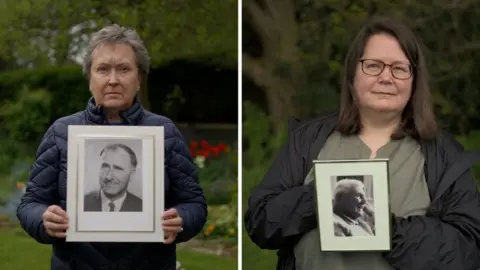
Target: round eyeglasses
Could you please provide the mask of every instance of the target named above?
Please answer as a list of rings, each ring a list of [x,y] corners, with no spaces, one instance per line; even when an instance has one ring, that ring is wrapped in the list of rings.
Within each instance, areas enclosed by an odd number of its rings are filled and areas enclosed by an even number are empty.
[[[367,59],[363,59],[359,61],[362,65],[362,70],[365,74],[373,76],[377,76],[382,73],[386,66],[388,66],[393,77],[397,79],[404,80],[409,79],[412,75],[412,69],[410,65],[405,63],[401,63],[387,64],[379,60]]]

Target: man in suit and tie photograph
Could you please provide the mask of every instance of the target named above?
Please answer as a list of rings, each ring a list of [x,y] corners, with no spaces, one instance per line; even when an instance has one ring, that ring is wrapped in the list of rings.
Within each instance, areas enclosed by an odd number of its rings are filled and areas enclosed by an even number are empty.
[[[128,145],[117,143],[119,144],[110,144],[104,147],[100,153],[100,159],[99,182],[100,188],[85,195],[84,200],[84,211],[89,212],[142,212],[142,199],[129,192],[128,188],[133,175],[137,169],[138,163],[137,157],[134,151]]]

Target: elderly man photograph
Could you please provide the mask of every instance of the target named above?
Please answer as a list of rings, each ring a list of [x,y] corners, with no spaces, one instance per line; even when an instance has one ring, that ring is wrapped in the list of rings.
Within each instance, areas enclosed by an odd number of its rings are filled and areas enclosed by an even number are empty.
[[[142,199],[127,191],[133,175],[137,169],[138,161],[135,152],[129,147],[123,144],[108,144],[100,153],[101,158],[100,162],[99,181],[100,189],[86,194],[84,200],[84,211],[97,212],[142,212]]]
[[[374,230],[363,218],[366,209],[369,213],[373,210],[368,206],[365,196],[364,186],[361,181],[354,179],[342,179],[337,182],[334,189],[333,208],[333,223],[335,236],[343,237],[360,236],[374,236]]]

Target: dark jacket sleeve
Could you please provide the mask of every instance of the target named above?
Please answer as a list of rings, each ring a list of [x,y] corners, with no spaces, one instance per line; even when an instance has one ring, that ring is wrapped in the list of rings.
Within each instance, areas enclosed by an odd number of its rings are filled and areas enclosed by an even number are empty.
[[[303,170],[306,161],[298,152],[295,143],[303,140],[301,138],[297,140],[294,138],[294,134],[290,134],[288,142],[280,150],[268,171],[261,182],[252,192],[248,201],[248,207],[244,218],[246,230],[252,241],[261,248],[266,249],[279,249],[286,244],[291,244],[298,240],[299,236],[313,229],[317,226],[315,200],[315,190],[313,184],[305,185],[295,183],[303,183],[302,174],[294,170]]]
[[[171,185],[169,193],[169,203],[178,211],[180,216],[183,220],[183,232],[179,233],[176,239],[177,243],[188,241],[199,233],[203,228],[206,222],[207,214],[207,206],[203,191],[199,184],[196,167],[193,162],[189,152],[188,147],[177,128],[172,123],[165,127],[171,130],[170,136],[165,138],[166,148],[166,172],[171,181]]]
[[[53,124],[47,131],[42,140],[36,154],[36,160],[32,167],[26,187],[26,191],[22,198],[17,210],[17,216],[23,229],[38,242],[46,244],[50,244],[56,241],[63,241],[60,239],[51,237],[47,234],[42,221],[42,215],[49,206],[58,203],[57,186],[57,180],[59,172],[59,152],[55,140],[55,128]]]
[[[480,268],[480,202],[476,182],[470,170],[460,172],[453,184],[446,191],[440,199],[441,205],[439,218],[429,213],[425,216],[414,216],[406,218],[393,217],[393,244],[391,252],[385,253],[385,257],[390,264],[397,269],[411,269],[474,270]],[[444,143],[445,160],[436,162],[445,162],[448,168],[458,161],[459,143],[451,141]],[[450,181],[444,177],[440,181]]]

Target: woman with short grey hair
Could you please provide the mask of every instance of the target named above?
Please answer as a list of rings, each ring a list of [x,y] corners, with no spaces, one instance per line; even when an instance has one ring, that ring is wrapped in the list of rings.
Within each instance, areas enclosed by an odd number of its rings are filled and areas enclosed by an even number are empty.
[[[141,79],[145,79],[148,75],[150,67],[150,62],[151,60],[147,50],[140,37],[135,30],[122,27],[116,24],[108,26],[93,34],[87,48],[83,63],[83,72],[86,77],[90,79],[90,75],[92,63],[92,53],[100,46],[107,44],[116,44],[121,43],[130,45],[135,55],[135,57]]]
[[[136,269],[140,270],[159,269],[176,269],[175,244],[189,240],[201,231],[206,221],[207,213],[206,202],[197,178],[196,169],[182,135],[170,119],[150,112],[142,107],[137,95],[147,78],[150,66],[150,58],[142,40],[135,30],[116,25],[109,25],[94,33],[88,46],[83,65],[83,71],[89,82],[89,89],[92,95],[84,110],[57,120],[49,127],[41,142],[27,183],[26,190],[17,211],[17,215],[24,230],[39,243],[54,245],[51,263],[51,270],[82,269]],[[67,154],[67,125],[119,125],[142,126],[163,126],[165,131],[165,176],[166,210],[161,218],[165,234],[165,242],[161,244],[133,243],[66,243],[65,239],[68,226],[68,216],[66,212]]]

